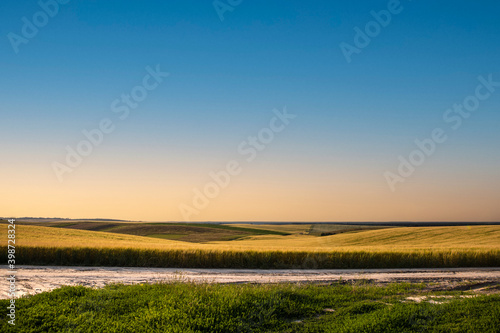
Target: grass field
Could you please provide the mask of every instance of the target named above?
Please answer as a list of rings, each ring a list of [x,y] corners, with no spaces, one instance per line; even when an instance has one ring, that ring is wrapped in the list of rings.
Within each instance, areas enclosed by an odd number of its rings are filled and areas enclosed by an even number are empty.
[[[252,225],[244,224],[231,224],[227,226],[237,227],[241,227],[245,228],[250,227],[254,229],[265,230],[275,231],[280,232],[287,234],[308,234],[311,228],[312,224],[250,224]]]
[[[288,235],[288,233],[273,230],[261,229],[256,229],[245,227],[235,227],[224,225],[213,224],[159,223],[145,223],[123,222],[74,221],[72,222],[55,222],[33,223],[20,223],[20,225],[26,225],[81,230],[104,232],[167,239],[174,239],[188,242],[199,243],[214,241],[228,241],[255,235]]]
[[[432,227],[407,227],[359,230],[321,237],[303,234],[302,229],[291,230],[287,227],[283,227],[289,232],[275,230],[258,230],[251,228],[242,228],[222,226],[207,227],[203,229],[218,229],[234,231],[240,234],[247,233],[244,238],[237,238],[231,241],[207,241],[202,243],[173,241],[133,234],[146,232],[150,236],[158,233],[165,225],[119,226],[115,228],[129,232],[113,232],[80,228],[38,226],[32,225],[17,225],[16,238],[20,246],[67,247],[78,247],[82,245],[100,247],[122,247],[175,249],[179,248],[188,249],[260,250],[315,251],[328,249],[337,250],[397,250],[410,249],[483,250],[500,250],[500,225],[486,226]],[[192,225],[189,237],[196,237],[195,233],[202,233],[197,225]],[[0,231],[6,235],[7,224],[0,224]],[[183,226],[175,225],[171,228],[178,228]]]
[[[485,267],[500,266],[500,226],[444,227],[423,227],[372,229],[320,237],[297,233],[289,235],[274,234],[249,236],[239,240],[198,243],[101,231],[82,230],[70,228],[18,225],[16,230],[17,264],[118,266],[159,267],[240,268],[372,268]],[[2,247],[2,259],[6,260],[6,250]],[[6,232],[6,225],[2,225],[2,232]],[[238,229],[232,225],[231,229]]]
[[[250,248],[273,248],[284,246],[288,248],[321,250],[322,249],[367,249],[371,250],[416,249],[500,249],[500,226],[462,226],[458,227],[405,227],[361,230],[320,237],[297,235],[292,235],[287,237],[257,236],[247,240],[236,241],[233,245]],[[221,242],[213,242],[221,245]]]
[[[355,225],[326,224],[322,224],[318,223],[319,224],[313,224],[308,231],[309,236],[310,235],[323,236],[327,236],[332,235],[349,232],[354,232],[371,230],[387,228],[391,228],[389,227],[377,226]]]
[[[500,295],[476,295],[462,291],[449,291],[433,292],[426,290],[424,285],[394,284],[384,287],[360,283],[355,284],[307,285],[282,284],[274,285],[223,285],[195,284],[174,282],[170,283],[127,286],[121,285],[110,285],[102,289],[94,289],[82,287],[64,287],[51,292],[18,299],[16,305],[18,314],[15,328],[8,324],[6,319],[0,322],[0,331],[5,332],[188,332],[393,332],[499,332],[500,322]],[[0,300],[0,315],[5,319],[9,300]]]
[[[307,284],[274,284],[270,285],[204,284],[171,282],[158,284],[130,285],[109,285],[102,289],[79,287],[64,287],[51,292],[21,298],[16,301],[17,320],[15,329],[4,320],[0,322],[0,332],[428,332],[500,332],[500,296],[494,292],[478,295],[459,290],[433,291],[423,285],[395,284],[383,287],[362,283],[337,282],[329,285]],[[500,225],[477,226],[389,227],[321,225],[237,225],[161,224],[112,222],[64,221],[44,224],[21,223],[16,225],[16,264],[160,267],[193,268],[279,268],[283,269],[368,268],[496,267],[500,266]],[[8,300],[0,300],[0,315],[6,318]],[[7,263],[7,250],[2,242],[0,258]],[[7,224],[0,224],[1,234],[7,234]]]

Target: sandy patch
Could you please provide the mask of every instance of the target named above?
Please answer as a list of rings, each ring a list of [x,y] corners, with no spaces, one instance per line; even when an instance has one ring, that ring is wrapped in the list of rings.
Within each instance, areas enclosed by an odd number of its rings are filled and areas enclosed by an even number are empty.
[[[372,282],[384,284],[392,282],[432,282],[435,289],[445,287],[459,288],[464,282],[475,283],[479,286],[500,283],[500,268],[467,268],[445,269],[392,269],[338,270],[264,270],[242,269],[190,269],[156,268],[112,267],[26,266],[18,266],[16,280],[17,294],[19,296],[49,291],[64,285],[80,285],[92,287],[101,287],[111,283],[122,283],[126,284],[149,283],[178,280],[198,282],[221,283],[273,283],[282,282],[325,283],[343,281],[367,280]],[[7,299],[8,282],[4,277],[0,282],[0,298]]]

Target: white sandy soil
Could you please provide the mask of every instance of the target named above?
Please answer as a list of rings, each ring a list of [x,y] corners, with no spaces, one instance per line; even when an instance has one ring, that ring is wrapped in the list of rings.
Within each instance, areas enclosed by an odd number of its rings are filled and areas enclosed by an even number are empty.
[[[466,268],[444,269],[391,269],[337,270],[266,270],[244,269],[190,269],[156,268],[112,267],[81,267],[59,266],[19,266],[16,270],[16,283],[17,297],[32,294],[49,291],[64,285],[79,285],[95,287],[101,287],[111,283],[121,283],[125,284],[148,283],[177,280],[197,282],[222,283],[266,283],[289,282],[321,282],[325,283],[342,281],[367,280],[378,283],[401,282],[444,282],[481,281],[500,282],[500,268]],[[0,299],[8,298],[8,270],[4,268],[4,277],[0,282]]]

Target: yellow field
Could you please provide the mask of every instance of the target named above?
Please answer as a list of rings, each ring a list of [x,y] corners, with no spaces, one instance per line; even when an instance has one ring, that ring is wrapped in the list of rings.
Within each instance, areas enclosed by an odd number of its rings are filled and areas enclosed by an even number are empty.
[[[197,243],[97,231],[82,230],[26,225],[16,225],[16,260],[24,264],[43,265],[134,266],[138,267],[233,268],[270,268],[291,269],[314,268],[408,268],[449,267],[500,267],[500,226],[444,227],[405,227],[359,231],[320,237],[300,234],[283,235],[260,235],[238,240],[203,243]],[[0,244],[2,261],[7,262],[6,241]],[[5,237],[7,227],[4,223],[0,227]]]
[[[299,234],[293,234],[288,236],[272,235],[255,236],[239,240],[213,242],[201,244],[189,243],[180,241],[112,233],[70,229],[22,225],[17,225],[16,234],[17,245],[26,246],[57,247],[78,247],[166,249],[246,250],[263,251],[272,250],[295,251],[328,251],[329,249],[337,251],[368,250],[377,251],[431,249],[452,250],[460,249],[465,250],[491,250],[500,249],[500,226],[442,227],[406,227],[370,230],[319,237]],[[2,234],[6,235],[6,225],[1,225]]]
[[[232,241],[233,248],[246,248],[287,249],[324,251],[329,249],[336,250],[383,250],[438,249],[500,249],[500,226],[457,226],[451,227],[404,227],[370,230],[319,237],[303,235],[279,236],[270,235],[256,236],[243,240]],[[222,245],[224,242],[211,242]]]
[[[16,225],[16,246],[45,247],[87,247],[110,248],[121,247],[119,248],[162,249],[183,249],[198,248],[196,244],[184,242],[147,237],[113,233],[60,228],[47,227],[24,225]],[[7,225],[4,224],[0,226],[3,235],[6,235]]]

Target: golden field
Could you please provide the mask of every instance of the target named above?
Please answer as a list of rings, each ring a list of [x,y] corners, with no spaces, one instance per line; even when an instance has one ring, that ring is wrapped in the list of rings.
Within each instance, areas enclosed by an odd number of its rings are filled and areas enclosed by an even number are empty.
[[[303,226],[294,230],[288,226],[281,227],[273,224],[273,230],[278,231],[297,232],[287,236],[275,235],[266,235],[252,236],[237,240],[200,243],[190,243],[181,241],[107,232],[25,225],[16,225],[16,238],[18,246],[65,247],[106,247],[164,249],[206,249],[215,250],[219,249],[254,250],[284,250],[288,251],[299,250],[323,251],[328,249],[337,250],[395,250],[418,249],[489,250],[500,249],[500,226],[423,227],[405,227],[370,230],[319,237],[301,234],[305,230]],[[0,227],[5,236],[7,227],[3,223]]]
[[[254,268],[380,268],[500,266],[500,226],[420,227],[404,227],[360,230],[322,237],[303,234],[304,227],[293,230],[288,226],[283,226],[283,230],[294,233],[287,235],[260,235],[243,237],[235,240],[198,243],[100,231],[95,231],[28,225],[16,225],[16,248],[18,262],[25,264],[62,265],[90,265],[172,267]],[[2,234],[6,235],[6,224],[1,224]],[[274,230],[278,232],[279,226],[274,225]]]

